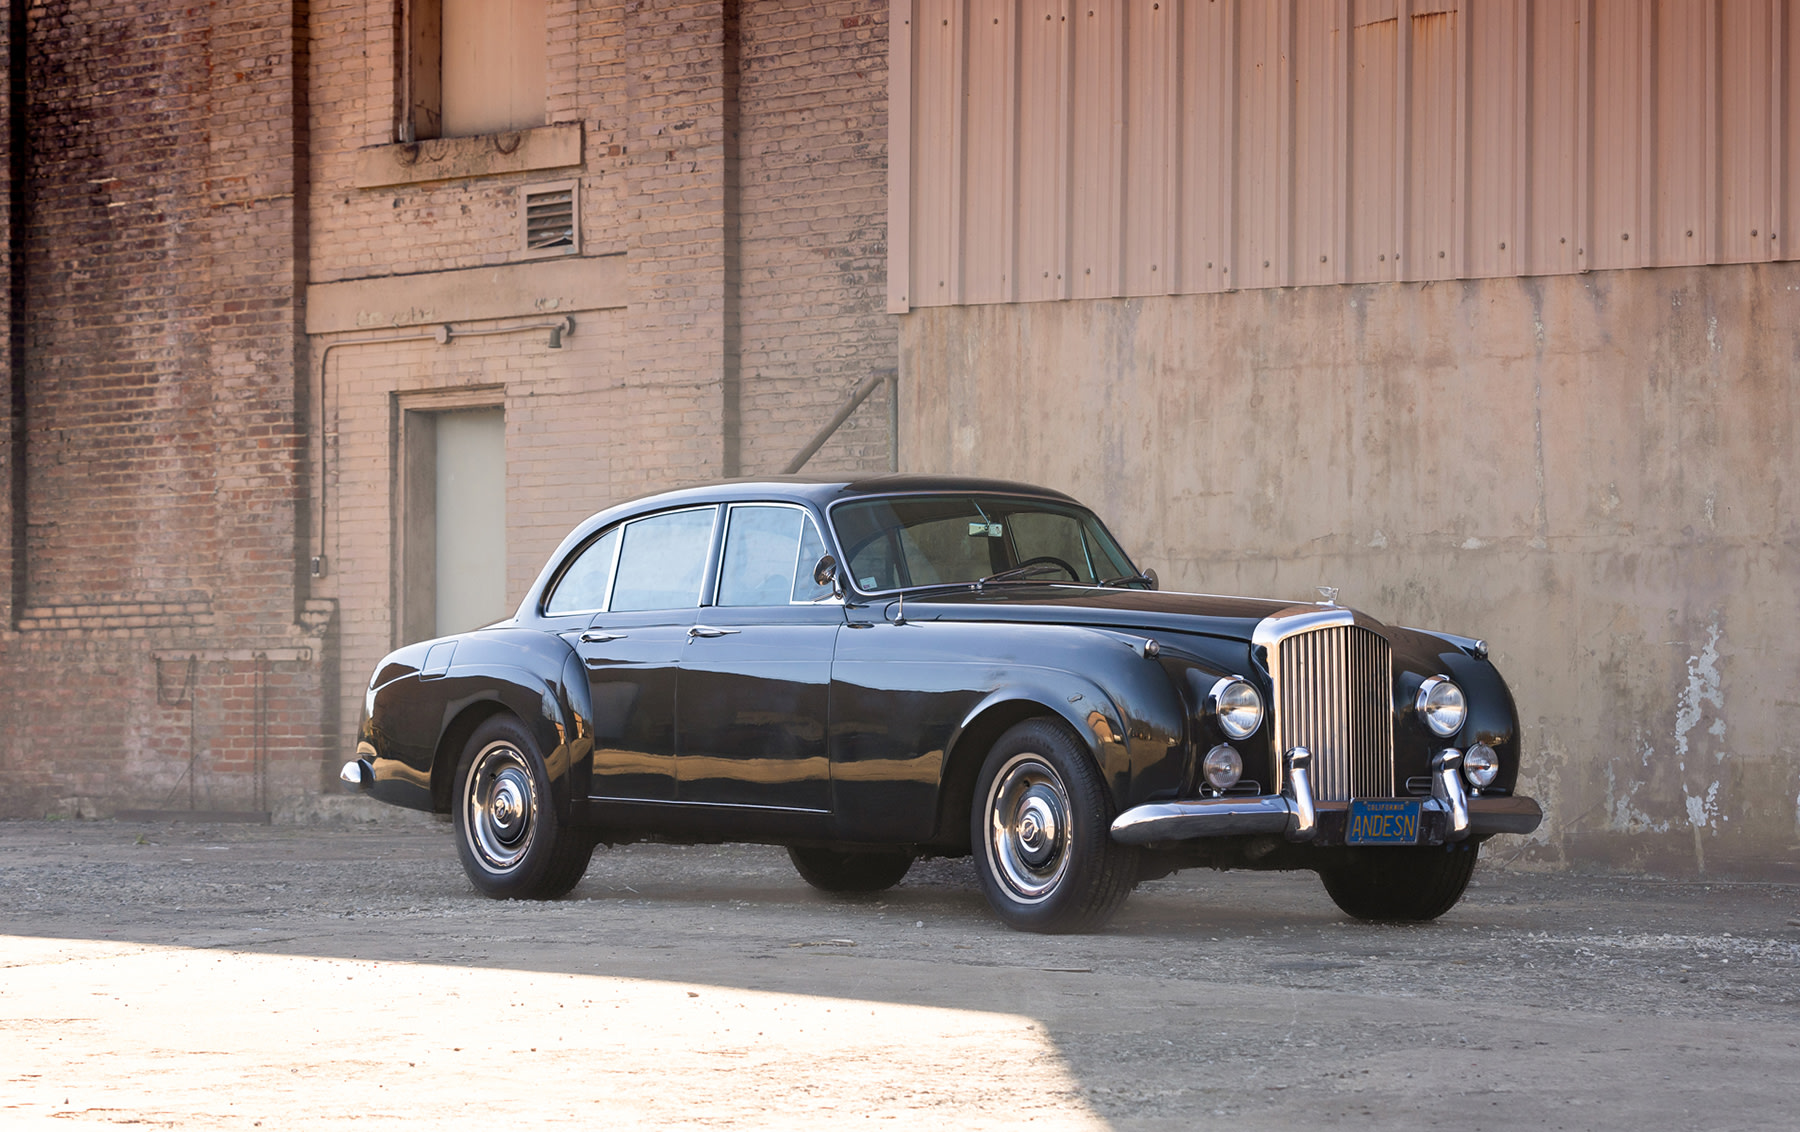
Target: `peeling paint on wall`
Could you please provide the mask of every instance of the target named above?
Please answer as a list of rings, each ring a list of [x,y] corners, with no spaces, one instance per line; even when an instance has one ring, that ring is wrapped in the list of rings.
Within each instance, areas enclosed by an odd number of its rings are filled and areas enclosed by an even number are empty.
[[[1687,679],[1679,699],[1674,734],[1686,814],[1693,831],[1696,867],[1704,873],[1704,848],[1702,830],[1711,828],[1720,815],[1718,801],[1720,782],[1715,778],[1700,794],[1692,791],[1689,784],[1690,737],[1700,723],[1704,706],[1710,706],[1718,715],[1707,733],[1719,739],[1724,735],[1723,699],[1718,646],[1722,632],[1716,612],[1706,643],[1697,655],[1689,657],[1686,665]],[[1725,749],[1721,743],[1713,752],[1715,765],[1724,761]]]
[[[1609,764],[1606,768],[1608,825],[1615,831],[1630,833],[1666,833],[1671,825],[1668,821],[1653,821],[1649,815],[1637,802],[1637,795],[1645,785],[1643,775],[1632,775],[1622,785],[1618,780],[1614,767]],[[1640,767],[1648,769],[1655,750],[1639,731],[1636,744],[1640,757]]]

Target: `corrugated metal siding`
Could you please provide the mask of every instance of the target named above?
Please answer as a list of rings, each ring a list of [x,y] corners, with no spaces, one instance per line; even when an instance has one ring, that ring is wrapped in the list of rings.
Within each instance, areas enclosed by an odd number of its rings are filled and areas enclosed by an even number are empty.
[[[1800,211],[1800,92],[1786,71],[1800,44],[1800,0],[895,0],[893,29],[911,81],[895,83],[892,149],[896,166],[890,307],[1214,291],[1250,287],[1563,273],[1592,269],[1792,258],[1781,228]]]

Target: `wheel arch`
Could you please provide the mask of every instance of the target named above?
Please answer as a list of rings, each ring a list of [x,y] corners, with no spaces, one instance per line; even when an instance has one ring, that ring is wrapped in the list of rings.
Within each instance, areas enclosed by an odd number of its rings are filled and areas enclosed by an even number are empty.
[[[440,737],[432,762],[431,791],[434,813],[450,814],[453,801],[455,772],[463,749],[476,730],[489,719],[500,714],[514,715],[506,705],[495,699],[478,701],[463,708],[448,724]]]
[[[1062,679],[1002,689],[991,693],[971,710],[954,732],[947,747],[936,816],[934,842],[965,853],[969,850],[969,818],[975,783],[989,751],[1008,729],[1031,718],[1050,718],[1068,727],[1076,736],[1117,799],[1130,772],[1124,730],[1118,709],[1096,684],[1059,673]]]
[[[447,718],[434,752],[431,775],[431,793],[434,813],[449,813],[454,803],[456,768],[471,737],[487,721],[499,715],[509,716],[530,734],[544,760],[559,817],[569,818],[572,794],[571,774],[589,740],[587,720],[577,705],[568,704],[558,688],[547,683],[535,687],[511,680],[489,682],[470,699],[446,707]]]

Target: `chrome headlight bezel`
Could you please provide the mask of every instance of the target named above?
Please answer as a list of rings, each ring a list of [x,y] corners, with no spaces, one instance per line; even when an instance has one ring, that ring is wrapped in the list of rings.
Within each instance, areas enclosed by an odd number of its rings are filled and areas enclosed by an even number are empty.
[[[1458,733],[1467,722],[1468,714],[1467,698],[1462,689],[1446,675],[1440,674],[1426,679],[1420,686],[1414,701],[1414,712],[1428,728],[1439,737],[1448,738]]]
[[[1208,694],[1205,709],[1207,713],[1215,718],[1221,731],[1230,739],[1243,740],[1254,734],[1260,726],[1266,713],[1263,698],[1255,686],[1242,676],[1234,675],[1220,678],[1213,684]]]

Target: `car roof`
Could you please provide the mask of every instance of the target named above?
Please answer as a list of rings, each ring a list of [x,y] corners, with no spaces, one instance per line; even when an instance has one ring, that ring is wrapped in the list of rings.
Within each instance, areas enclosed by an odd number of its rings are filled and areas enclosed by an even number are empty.
[[[967,476],[906,474],[890,474],[852,479],[793,476],[748,477],[716,481],[662,492],[625,502],[602,512],[608,522],[629,513],[652,511],[687,505],[758,499],[807,501],[822,509],[832,503],[855,497],[923,493],[961,493],[1023,495],[1075,503],[1074,499],[1061,491],[1019,482]]]

